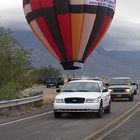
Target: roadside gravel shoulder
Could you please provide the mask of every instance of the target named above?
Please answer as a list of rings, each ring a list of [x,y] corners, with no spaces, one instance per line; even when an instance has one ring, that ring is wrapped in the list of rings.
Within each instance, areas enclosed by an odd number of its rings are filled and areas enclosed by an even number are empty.
[[[47,112],[52,111],[52,107],[53,109],[52,105],[44,105],[41,107],[37,107],[39,108],[33,107],[32,106],[29,110],[25,111],[21,111],[15,110],[11,111],[11,114],[7,116],[0,116],[0,124],[11,121],[27,117],[32,116],[39,114],[41,114]]]
[[[44,96],[43,101],[43,106],[39,107],[31,107],[27,109],[25,109],[25,107],[22,109],[17,107],[10,109],[9,113],[7,114],[9,115],[0,115],[0,124],[11,121],[27,117],[32,116],[39,114],[41,114],[47,112],[52,111],[53,107],[52,106],[54,99],[57,94],[55,91],[57,90],[53,88],[54,89],[49,88],[49,89],[44,86],[38,86],[37,88],[37,86],[32,90],[37,91],[41,91],[39,90],[43,91]],[[6,109],[5,111],[7,111]]]

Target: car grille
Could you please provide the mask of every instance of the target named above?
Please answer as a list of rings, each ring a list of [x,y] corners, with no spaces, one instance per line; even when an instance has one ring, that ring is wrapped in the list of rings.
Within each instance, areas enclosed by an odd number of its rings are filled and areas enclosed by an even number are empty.
[[[125,92],[125,89],[113,89],[113,92]]]
[[[65,103],[84,103],[85,99],[86,98],[65,98]]]

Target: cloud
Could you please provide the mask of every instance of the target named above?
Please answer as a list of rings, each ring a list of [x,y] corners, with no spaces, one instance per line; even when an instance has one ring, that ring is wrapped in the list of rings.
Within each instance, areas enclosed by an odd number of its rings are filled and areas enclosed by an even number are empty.
[[[0,22],[0,26],[1,25],[5,27],[11,28],[12,30],[17,29],[28,29],[27,25],[28,26],[24,15],[23,8],[15,7],[17,8],[13,7],[8,9],[0,9],[0,20],[1,18]]]
[[[4,0],[0,2],[0,11],[9,9],[14,8],[20,8],[22,5],[22,0]]]
[[[138,0],[133,0],[135,1],[131,0],[117,0],[115,14],[114,20],[117,21],[117,20],[121,20],[135,23],[140,23],[139,12],[140,14],[140,7],[139,9],[140,1]]]
[[[109,30],[105,36],[104,37],[100,44],[106,49],[119,50],[126,50],[133,51],[131,50],[137,51],[135,50],[140,50],[140,24],[138,24],[130,22],[119,21],[118,24],[115,24],[111,25],[110,29]]]
[[[28,29],[28,26],[26,21],[25,18],[22,5],[22,0],[5,0],[1,2],[0,5],[0,26],[2,26],[10,28],[13,30],[16,29]]]
[[[140,50],[140,46],[139,48],[140,42],[140,33],[139,35],[140,29],[140,19],[139,15],[140,11],[139,7],[140,3],[140,0],[134,0],[136,1],[128,0],[117,0],[115,16],[114,15],[113,21],[109,29],[100,44],[105,48],[108,49],[112,49],[119,50],[117,49],[130,50]],[[29,27],[25,18],[22,5],[22,0],[2,0],[0,4],[0,27],[2,24],[2,26],[10,28],[13,30],[17,29],[26,30],[24,29],[29,30]]]
[[[117,0],[115,15],[114,16],[113,21],[110,27],[100,44],[106,49],[119,50],[126,50],[133,51],[140,50],[140,20],[139,16],[140,10],[139,8],[140,2],[139,0],[131,1],[133,0]]]

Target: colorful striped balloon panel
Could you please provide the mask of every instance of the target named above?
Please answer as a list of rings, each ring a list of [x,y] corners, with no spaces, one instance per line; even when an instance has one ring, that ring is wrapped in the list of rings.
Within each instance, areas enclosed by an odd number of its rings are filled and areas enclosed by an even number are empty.
[[[113,18],[115,10],[116,0],[23,0],[23,6],[25,15],[28,23],[32,30],[43,45],[43,46],[47,48],[50,53],[60,62],[65,70],[71,70],[81,68],[86,60],[97,46],[109,27]]]

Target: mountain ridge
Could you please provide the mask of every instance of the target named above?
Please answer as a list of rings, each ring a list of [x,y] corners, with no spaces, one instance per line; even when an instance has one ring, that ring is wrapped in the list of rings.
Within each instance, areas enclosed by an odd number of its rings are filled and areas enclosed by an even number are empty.
[[[109,77],[116,76],[129,76],[135,79],[138,79],[140,75],[139,68],[140,70],[140,62],[139,64],[140,56],[140,51],[124,51],[106,50],[104,49],[105,45],[104,47],[100,46],[98,46],[87,60],[82,68],[78,70],[70,71],[64,71],[62,67],[57,60],[53,57],[49,53],[40,43],[36,38],[34,34],[30,31],[15,30],[13,33],[14,33],[16,39],[26,48],[33,48],[32,61],[33,66],[38,67],[46,67],[50,64],[55,67],[61,70],[63,73],[68,74],[82,75],[97,76],[105,76]]]

